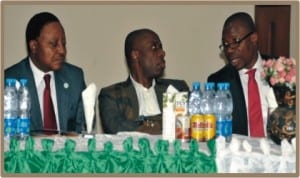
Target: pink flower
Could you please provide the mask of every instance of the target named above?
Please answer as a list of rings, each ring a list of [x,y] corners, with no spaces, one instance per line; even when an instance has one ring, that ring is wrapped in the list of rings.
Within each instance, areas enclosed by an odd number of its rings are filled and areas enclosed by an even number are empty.
[[[288,74],[292,76],[295,76],[296,74],[296,69],[294,68],[290,70]]]
[[[292,78],[292,76],[291,75],[287,75],[283,78],[288,82],[290,82]]]
[[[289,65],[293,65],[293,62],[291,58],[287,58],[289,59],[286,59],[286,64]]]
[[[281,56],[277,59],[269,59],[262,61],[263,72],[261,72],[261,77],[266,79],[272,86],[277,85],[292,85],[292,86],[296,84],[296,61],[293,57],[289,58],[283,57],[285,56]]]
[[[281,56],[275,61],[279,61],[281,63],[285,64],[286,62],[285,63],[286,59],[286,58],[282,56]]]
[[[265,63],[265,65],[264,66],[268,68],[269,68],[273,66],[273,61],[275,60],[268,59]]]
[[[288,74],[283,70],[283,71],[278,72],[279,77],[284,77]]]
[[[284,63],[280,60],[276,61],[274,65],[274,69],[277,71],[283,71],[285,67],[283,64]]]
[[[292,76],[290,83],[291,82],[292,83],[296,83],[296,76]]]
[[[278,83],[283,83],[281,84],[285,83],[285,77],[280,77],[278,81],[280,82]]]

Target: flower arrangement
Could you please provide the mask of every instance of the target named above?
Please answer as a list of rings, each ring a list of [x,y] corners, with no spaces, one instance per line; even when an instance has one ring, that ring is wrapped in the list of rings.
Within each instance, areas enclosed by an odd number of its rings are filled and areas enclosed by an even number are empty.
[[[293,57],[289,58],[283,57],[282,56],[277,59],[271,59],[263,60],[263,72],[261,73],[262,77],[266,79],[266,80],[272,87],[277,86],[275,87],[285,86],[289,87],[292,91],[295,88],[296,84],[296,61]]]

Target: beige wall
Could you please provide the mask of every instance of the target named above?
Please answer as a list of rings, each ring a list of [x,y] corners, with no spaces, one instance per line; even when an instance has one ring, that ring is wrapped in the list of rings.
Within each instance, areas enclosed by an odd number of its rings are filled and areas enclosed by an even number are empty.
[[[139,5],[118,4],[112,5],[97,4],[89,5],[70,5],[70,3],[66,5],[4,5],[3,12],[3,48],[3,55],[4,68],[8,67],[26,56],[25,39],[25,30],[28,20],[36,13],[42,11],[48,11],[52,12],[58,16],[64,26],[67,38],[68,61],[83,68],[87,85],[93,81],[97,86],[98,92],[103,87],[119,81],[125,80],[128,76],[123,52],[124,44],[124,40],[127,33],[135,29],[144,27],[152,29],[158,33],[162,41],[166,54],[167,67],[165,73],[165,78],[174,78],[185,79],[190,86],[193,81],[205,82],[208,75],[222,67],[224,63],[220,56],[220,51],[218,47],[220,43],[222,25],[225,19],[231,14],[238,11],[244,11],[250,13],[253,17],[254,11],[254,4],[249,3],[237,4],[230,4],[226,3],[222,4],[212,3],[208,4],[178,5],[173,4]],[[294,47],[296,42],[291,42],[291,54],[298,52]]]

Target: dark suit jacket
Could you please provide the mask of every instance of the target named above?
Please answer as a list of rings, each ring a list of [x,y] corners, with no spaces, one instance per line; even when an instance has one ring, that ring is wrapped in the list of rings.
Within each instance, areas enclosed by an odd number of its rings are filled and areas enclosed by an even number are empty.
[[[228,64],[218,71],[210,75],[207,80],[210,82],[216,82],[214,83],[223,82],[229,82],[230,84],[230,89],[232,96],[233,101],[232,124],[233,133],[235,133],[243,135],[248,135],[247,113],[245,100],[244,98],[244,94],[241,82],[238,71],[232,66]]]
[[[222,68],[218,71],[210,75],[207,80],[210,82],[216,82],[214,83],[223,82],[229,82],[230,84],[230,90],[232,95],[233,103],[232,122],[233,126],[232,130],[234,134],[235,133],[243,135],[248,135],[248,120],[246,104],[243,90],[241,82],[238,71],[232,66],[232,65],[228,64]],[[271,58],[269,55],[261,54],[260,53],[262,60],[265,60]]]
[[[62,133],[71,131],[80,133],[84,127],[84,123],[85,119],[82,100],[81,93],[86,87],[85,83],[82,69],[70,64],[65,63],[60,70],[54,72],[57,98],[57,102],[60,130]],[[21,78],[28,78],[28,87],[30,92],[31,100],[31,123],[30,127],[31,131],[42,130],[43,126],[42,115],[40,109],[40,104],[38,98],[37,90],[35,84],[33,73],[30,66],[29,62],[29,58],[26,58],[21,61],[5,70],[5,78],[14,78],[18,80]],[[65,83],[68,83],[68,88],[63,87]]]
[[[208,76],[207,81],[212,82],[218,83],[219,82],[229,82],[230,84],[230,90],[232,97],[233,104],[232,119],[232,132],[235,133],[243,135],[248,135],[248,120],[246,103],[243,89],[240,77],[238,72],[232,65],[228,64],[222,68],[218,71]],[[273,58],[277,59],[277,57],[271,57],[268,55],[264,54],[260,54],[262,60],[273,59]]]
[[[126,81],[115,84],[105,88],[102,88],[98,97],[99,101],[99,106],[100,116],[104,132],[107,133],[114,134],[120,131],[139,131],[151,133],[151,128],[147,128],[141,127],[141,123],[137,122],[139,117],[139,108],[137,95],[134,87],[129,77]],[[162,102],[163,94],[171,83],[177,90],[182,91],[189,91],[189,88],[185,81],[181,80],[157,79],[156,81],[155,90],[161,112],[162,112]],[[162,115],[161,113],[158,117],[161,125]],[[161,133],[161,127],[160,130]]]

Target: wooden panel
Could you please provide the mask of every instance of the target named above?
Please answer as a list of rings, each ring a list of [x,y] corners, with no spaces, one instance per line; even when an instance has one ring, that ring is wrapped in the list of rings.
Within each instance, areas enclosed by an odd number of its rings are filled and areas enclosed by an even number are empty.
[[[259,48],[262,54],[273,56],[284,56],[289,57],[290,39],[290,5],[256,5],[255,8],[255,20],[259,37]]]

